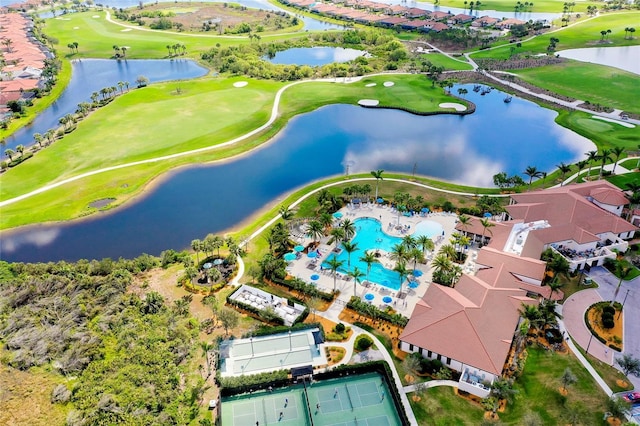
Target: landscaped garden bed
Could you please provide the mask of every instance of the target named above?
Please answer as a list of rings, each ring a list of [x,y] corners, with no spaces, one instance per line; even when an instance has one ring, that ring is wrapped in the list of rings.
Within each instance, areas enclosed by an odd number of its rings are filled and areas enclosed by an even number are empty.
[[[589,307],[585,314],[585,321],[587,326],[597,339],[611,348],[617,351],[621,352],[623,343],[622,339],[623,331],[623,319],[621,313],[622,306],[618,303],[614,303],[612,307],[610,302],[599,302]]]

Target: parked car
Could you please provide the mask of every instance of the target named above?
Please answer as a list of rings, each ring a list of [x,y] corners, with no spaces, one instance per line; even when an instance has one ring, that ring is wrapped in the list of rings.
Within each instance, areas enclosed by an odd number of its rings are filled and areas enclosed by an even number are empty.
[[[640,402],[640,392],[629,392],[631,393],[626,393],[622,395],[622,398],[626,401],[632,403],[636,402]]]

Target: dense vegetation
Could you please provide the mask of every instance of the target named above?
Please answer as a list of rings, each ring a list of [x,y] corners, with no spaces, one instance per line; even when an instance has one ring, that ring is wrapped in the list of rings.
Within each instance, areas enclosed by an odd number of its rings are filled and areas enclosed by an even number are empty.
[[[149,292],[144,299],[126,291],[134,274],[155,264],[145,256],[135,261],[81,261],[74,264],[64,262],[43,264],[0,264],[0,341],[6,349],[4,362],[17,369],[26,370],[35,366],[45,366],[65,376],[68,380],[52,389],[52,401],[69,405],[67,423],[71,425],[128,423],[143,424],[184,424],[197,417],[200,401],[205,388],[202,378],[189,376],[188,364],[197,335],[198,325],[179,304],[169,308],[158,293]]]

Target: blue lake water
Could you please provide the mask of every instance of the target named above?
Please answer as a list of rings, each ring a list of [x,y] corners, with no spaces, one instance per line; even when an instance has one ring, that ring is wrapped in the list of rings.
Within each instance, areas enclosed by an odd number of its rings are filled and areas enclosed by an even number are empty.
[[[564,50],[556,53],[562,57],[580,61],[589,62],[614,67],[640,75],[640,46],[626,46],[622,47],[599,47],[574,49]]]
[[[275,64],[319,66],[336,62],[340,63],[349,61],[366,54],[365,51],[347,48],[335,47],[313,47],[309,48],[293,48],[282,51],[276,53],[273,58],[263,58]]]
[[[12,261],[45,261],[62,259],[134,257],[144,252],[154,254],[169,248],[180,249],[188,247],[192,239],[204,237],[208,233],[218,233],[237,225],[267,204],[299,187],[321,178],[344,173],[346,163],[352,173],[381,169],[400,172],[421,174],[470,185],[492,186],[492,176],[501,171],[521,175],[528,165],[550,172],[562,161],[569,163],[585,157],[583,153],[596,148],[591,141],[554,123],[555,112],[515,97],[509,105],[503,102],[504,94],[496,89],[483,97],[466,84],[469,99],[477,104],[477,112],[466,116],[418,116],[395,110],[369,109],[347,105],[331,105],[293,118],[273,141],[248,155],[225,163],[179,169],[167,176],[142,198],[114,211],[71,223],[26,227],[3,233],[0,243],[0,257]]]
[[[72,62],[72,77],[70,83],[58,99],[29,125],[24,127],[6,139],[6,148],[14,148],[21,144],[27,146],[34,144],[33,135],[37,133],[44,134],[48,129],[60,126],[59,119],[65,115],[75,111],[79,103],[90,101],[92,92],[98,92],[105,87],[117,86],[118,81],[129,82],[131,90],[136,87],[136,79],[141,75],[147,77],[151,83],[156,82],[180,79],[191,79],[205,75],[209,71],[192,60],[128,60],[124,61],[92,59]]]

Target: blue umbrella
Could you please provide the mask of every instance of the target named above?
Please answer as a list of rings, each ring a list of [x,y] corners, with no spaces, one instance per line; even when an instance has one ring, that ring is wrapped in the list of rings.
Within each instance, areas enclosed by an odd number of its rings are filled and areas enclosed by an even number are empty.
[[[314,281],[318,280],[320,278],[318,274],[314,274],[312,275],[311,275],[310,279]]]
[[[312,251],[307,254],[307,257],[312,258],[316,258],[318,256],[317,252],[313,251]]]
[[[375,295],[371,293],[366,293],[365,296],[364,296],[366,300],[371,301],[375,298]]]
[[[376,201],[378,202],[376,203],[382,204],[384,202],[383,198],[378,197]]]
[[[424,207],[420,210],[424,213],[428,213],[430,210],[429,208],[425,207]]]
[[[335,212],[333,215],[334,218],[339,219],[343,217],[343,213],[339,212]]]
[[[204,269],[211,269],[213,265],[212,263],[208,262],[206,263],[204,263],[203,266]]]
[[[304,250],[304,246],[300,245],[296,245],[294,248],[295,251],[298,252],[302,252]]]
[[[413,276],[415,277],[419,277],[423,275],[423,272],[419,270],[414,270],[412,273]]]
[[[383,299],[382,299],[385,304],[389,304],[394,300],[389,296],[384,296]]]
[[[286,253],[284,256],[284,260],[288,262],[290,262],[296,259],[296,254],[294,253]]]
[[[408,285],[410,289],[411,288],[414,289],[418,287],[419,285],[420,284],[416,281],[410,281]]]
[[[492,214],[488,212],[487,212],[482,215],[486,218],[488,218],[492,217]]]

